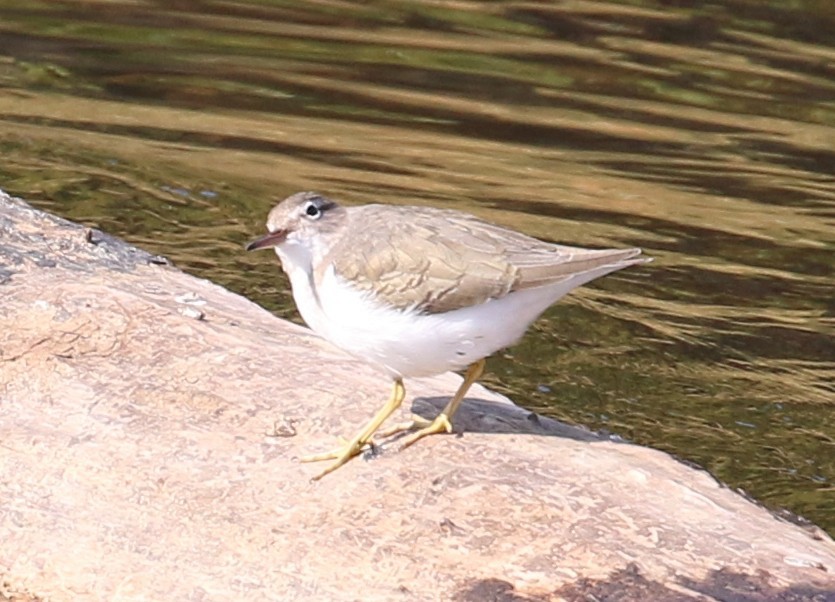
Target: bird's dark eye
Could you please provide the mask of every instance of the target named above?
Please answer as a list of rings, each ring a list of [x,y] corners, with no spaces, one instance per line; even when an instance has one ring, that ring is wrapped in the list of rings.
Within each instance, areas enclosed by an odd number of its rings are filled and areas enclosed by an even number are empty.
[[[322,216],[322,212],[315,202],[310,201],[305,204],[303,210],[305,215],[311,219],[317,219]]]

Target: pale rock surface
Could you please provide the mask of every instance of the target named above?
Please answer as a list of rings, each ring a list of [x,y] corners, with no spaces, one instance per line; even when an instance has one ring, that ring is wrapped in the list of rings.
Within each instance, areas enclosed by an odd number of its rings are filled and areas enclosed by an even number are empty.
[[[249,301],[207,281],[193,278],[118,240],[49,215],[0,193],[0,585],[0,600],[22,590],[54,601],[353,600],[835,600],[835,545],[824,533],[784,522],[698,471],[651,449],[614,442],[530,414],[484,388],[474,387],[457,420],[464,436],[433,436],[401,453],[392,442],[372,458],[356,459],[320,482],[309,481],[322,467],[298,462],[299,456],[334,446],[336,435],[353,433],[389,394],[389,381],[302,328],[280,320]],[[455,389],[460,377],[449,375],[407,382],[417,413],[432,415]]]

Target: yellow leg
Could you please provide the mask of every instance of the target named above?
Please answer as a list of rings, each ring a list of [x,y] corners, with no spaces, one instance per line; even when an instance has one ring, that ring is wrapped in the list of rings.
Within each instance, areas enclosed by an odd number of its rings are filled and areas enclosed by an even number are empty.
[[[387,438],[399,433],[424,428],[432,424],[432,421],[415,414],[412,414],[411,418],[407,421],[395,424],[385,429],[379,430],[376,434],[381,439]]]
[[[437,417],[429,424],[406,438],[403,443],[401,449],[405,449],[424,437],[428,435],[444,432],[448,433],[452,432],[451,420],[470,387],[483,373],[485,365],[485,359],[480,359],[468,367],[465,375],[464,380],[456,392],[452,399]]]
[[[353,457],[359,454],[363,447],[370,442],[373,435],[382,423],[395,411],[400,407],[405,396],[405,388],[401,379],[397,378],[395,382],[390,398],[384,406],[356,436],[339,449],[321,454],[306,457],[301,459],[302,462],[312,462],[333,459],[337,460],[312,480],[318,480],[345,464]]]

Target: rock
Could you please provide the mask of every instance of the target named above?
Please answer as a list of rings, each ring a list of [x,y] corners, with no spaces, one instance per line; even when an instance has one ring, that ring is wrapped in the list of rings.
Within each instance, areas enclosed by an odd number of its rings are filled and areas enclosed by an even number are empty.
[[[160,259],[105,235],[33,209],[23,202],[0,193],[0,578],[10,599],[22,591],[51,600],[520,600],[835,600],[835,544],[825,533],[784,522],[698,471],[658,451],[613,441],[530,414],[484,388],[474,387],[456,422],[464,435],[431,437],[401,453],[392,442],[313,483],[320,466],[299,463],[297,457],[334,446],[336,434],[356,431],[390,393],[387,379],[303,329],[278,319],[247,300],[209,282],[186,275]],[[449,375],[406,382],[418,413],[428,416],[439,409],[461,380]]]

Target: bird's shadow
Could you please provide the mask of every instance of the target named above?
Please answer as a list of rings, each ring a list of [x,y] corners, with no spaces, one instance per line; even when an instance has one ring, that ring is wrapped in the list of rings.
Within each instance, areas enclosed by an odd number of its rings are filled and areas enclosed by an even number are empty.
[[[590,431],[580,427],[569,425],[524,409],[511,403],[475,398],[465,398],[452,419],[454,433],[468,433],[519,434],[554,436],[589,442],[596,441],[611,441],[607,435]],[[431,421],[439,414],[449,401],[449,397],[418,397],[413,400],[411,410],[414,414]]]

